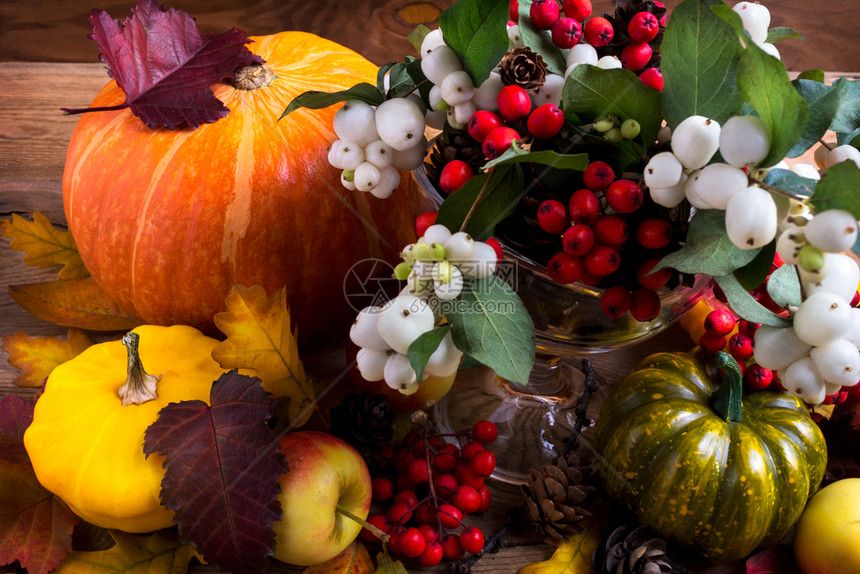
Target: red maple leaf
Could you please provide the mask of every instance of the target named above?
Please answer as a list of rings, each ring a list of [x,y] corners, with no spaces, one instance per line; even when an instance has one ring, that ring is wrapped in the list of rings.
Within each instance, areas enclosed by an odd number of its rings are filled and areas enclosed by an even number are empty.
[[[165,476],[162,482],[161,500],[166,507],[175,511],[180,534],[183,540],[194,544],[208,562],[237,574],[263,571],[274,546],[273,524],[281,517],[279,476],[287,471],[287,464],[266,421],[278,413],[279,405],[262,387],[259,379],[245,376],[234,370],[221,376],[212,386],[209,406],[201,401],[186,401],[171,404],[161,410],[158,419],[145,432],[144,451],[147,456],[155,452],[165,455]]]
[[[227,115],[230,111],[211,91],[210,86],[232,76],[237,68],[263,61],[244,46],[252,41],[236,27],[218,35],[200,35],[195,20],[187,13],[160,5],[156,0],[140,0],[124,23],[114,19],[104,10],[93,10],[90,16],[93,32],[89,37],[97,43],[100,51],[100,59],[108,65],[108,73],[125,93],[127,102],[111,109],[128,108],[150,128],[160,126],[172,129],[185,125],[195,128],[202,123],[211,123]],[[91,108],[84,110],[63,110],[69,113],[99,110]]]
[[[23,433],[32,421],[34,403],[15,396],[9,396],[0,401],[0,565],[17,561],[32,574],[44,574],[56,568],[72,548],[72,531],[79,520],[63,501],[42,487],[35,474],[23,444]]]

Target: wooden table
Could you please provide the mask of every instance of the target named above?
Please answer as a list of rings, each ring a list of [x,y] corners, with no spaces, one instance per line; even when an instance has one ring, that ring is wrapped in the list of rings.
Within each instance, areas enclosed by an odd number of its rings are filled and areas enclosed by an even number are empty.
[[[29,218],[35,210],[43,213],[57,226],[65,225],[61,192],[61,179],[66,147],[77,117],[62,115],[60,107],[85,107],[107,80],[103,67],[96,62],[96,49],[85,38],[87,8],[56,0],[34,0],[25,4],[4,0],[0,5],[0,123],[0,218],[9,218],[13,212]],[[265,0],[254,3],[204,1],[172,3],[196,16],[204,32],[218,32],[237,24],[251,34],[265,34],[284,29],[307,29],[346,44],[379,64],[400,59],[411,51],[405,37],[416,23],[432,21],[450,0],[428,2],[359,0],[351,3],[348,9],[336,1],[288,2]],[[37,319],[11,301],[7,286],[54,279],[56,270],[40,271],[23,264],[23,254],[10,250],[8,238],[0,238],[0,336],[21,332],[34,336],[65,336],[67,329]],[[850,38],[860,1],[849,0],[827,8],[834,16],[825,35],[811,40],[811,54],[787,47],[783,56],[793,70],[816,66],[828,69],[860,69],[854,48],[819,49],[834,37]],[[689,347],[689,338],[679,327],[675,327],[639,345],[595,357],[595,368],[611,383],[620,379],[640,358],[657,350],[682,350]],[[501,552],[479,561],[474,572],[514,572],[522,565],[548,558],[554,549],[535,537],[515,535]],[[808,27],[820,16],[802,0],[791,0],[771,8],[775,24],[793,26],[811,35]],[[494,507],[479,523],[488,534],[497,531],[507,507],[521,502],[517,489],[493,483]],[[30,398],[35,391],[16,387],[12,382],[17,373],[7,362],[7,354],[0,350],[0,398],[13,394]],[[100,5],[117,18],[125,17],[131,3],[111,2]],[[293,568],[273,562],[271,572],[298,572]],[[352,19],[355,14],[368,14],[367,24],[357,27]],[[612,2],[595,2],[596,10],[608,10]],[[743,571],[729,566],[721,566],[710,572]],[[35,33],[35,23],[44,21],[47,25]]]

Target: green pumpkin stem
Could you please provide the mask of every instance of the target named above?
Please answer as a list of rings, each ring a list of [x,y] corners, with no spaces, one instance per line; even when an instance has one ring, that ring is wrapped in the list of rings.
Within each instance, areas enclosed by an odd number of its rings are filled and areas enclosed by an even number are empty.
[[[742,418],[742,393],[743,389],[740,369],[735,359],[730,355],[720,350],[715,357],[716,366],[723,370],[723,380],[713,397],[712,407],[726,422],[740,422]]]
[[[124,406],[141,404],[157,398],[157,384],[160,377],[147,373],[144,368],[139,355],[139,335],[134,332],[129,332],[122,339],[122,343],[127,349],[127,382],[118,389],[118,394]]]

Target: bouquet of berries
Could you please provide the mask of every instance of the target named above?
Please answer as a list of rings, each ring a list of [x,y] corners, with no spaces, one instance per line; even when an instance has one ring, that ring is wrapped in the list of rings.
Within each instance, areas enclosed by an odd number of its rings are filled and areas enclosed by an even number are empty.
[[[607,318],[650,322],[659,314],[663,294],[700,276],[712,277],[733,312],[756,326],[754,362],[780,373],[783,387],[813,403],[860,378],[860,311],[853,307],[860,271],[853,258],[860,205],[853,196],[860,187],[860,122],[851,110],[860,93],[857,82],[841,78],[828,86],[820,70],[803,71],[793,79],[780,61],[776,42],[802,38],[794,29],[771,27],[769,10],[758,2],[684,1],[670,14],[657,0],[618,0],[614,14],[593,14],[590,0],[460,0],[442,13],[436,30],[419,27],[410,37],[420,55],[381,67],[376,86],[364,83],[334,94],[308,92],[295,99],[285,111],[344,103],[333,124],[338,138],[328,156],[347,189],[384,199],[396,190],[404,169],[430,181],[441,205],[419,217],[418,241],[404,249],[395,275],[407,283],[398,298],[360,313],[351,339],[362,348],[357,362],[363,374],[409,393],[429,374],[450,374],[464,354],[514,382],[525,382],[534,357],[534,327],[514,292],[493,273],[506,249],[539,263],[554,282],[592,287]],[[503,313],[462,313],[456,303],[466,300],[488,310],[491,302],[514,301]],[[814,150],[815,165],[795,159]],[[504,359],[486,347],[504,348]]]

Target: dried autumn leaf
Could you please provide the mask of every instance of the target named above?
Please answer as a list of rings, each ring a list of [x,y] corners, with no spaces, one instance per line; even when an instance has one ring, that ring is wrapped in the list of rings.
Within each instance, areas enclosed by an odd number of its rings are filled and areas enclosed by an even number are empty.
[[[94,10],[89,18],[94,30],[90,37],[98,44],[101,60],[108,65],[109,73],[126,95],[126,102],[119,107],[127,107],[150,128],[159,126],[172,129],[185,125],[196,128],[202,123],[211,123],[227,115],[230,111],[213,93],[209,86],[234,76],[236,68],[263,61],[244,46],[251,41],[241,30],[234,28],[218,35],[200,35],[195,20],[187,13],[160,5],[154,0],[140,0],[124,23],[116,20],[103,10]]]
[[[72,531],[79,520],[61,500],[42,487],[29,462],[16,464],[7,462],[0,463],[0,564],[8,564],[16,560],[31,574],[45,574],[56,568],[72,549]]]
[[[31,284],[9,286],[9,293],[13,300],[36,317],[58,325],[96,331],[127,331],[140,324],[140,320],[129,316],[122,312],[119,307],[92,278],[51,281]]]
[[[377,556],[377,568],[374,574],[408,574],[407,570],[401,561],[397,560],[398,561],[393,560],[388,552],[384,551],[379,553]]]
[[[567,540],[559,543],[558,548],[548,560],[527,565],[519,569],[518,574],[593,574],[594,570],[592,566],[592,556],[600,543],[599,527],[596,520],[591,519],[580,533],[569,536]]]
[[[321,564],[311,566],[303,570],[302,574],[372,574],[376,571],[373,562],[365,546],[359,542],[354,542],[338,555],[326,562]]]
[[[71,328],[65,341],[55,337],[32,337],[23,333],[0,336],[0,348],[8,354],[8,363],[21,371],[12,382],[21,387],[40,388],[52,370],[57,366],[73,358],[93,344],[86,334],[79,329]]]
[[[267,423],[279,410],[276,401],[264,391],[258,379],[231,371],[221,376],[212,386],[209,405],[201,401],[185,401],[171,404],[161,410],[158,419],[147,429],[144,439],[144,453],[148,456],[156,452],[165,456],[165,475],[160,496],[165,507],[175,511],[175,519],[182,539],[193,543],[208,562],[236,574],[262,572],[273,549],[275,540],[273,525],[281,517],[279,476],[287,471],[287,464]]]
[[[35,403],[14,395],[9,395],[0,401],[0,462],[30,465],[30,460],[23,443],[23,434],[32,422]]]
[[[55,572],[57,574],[79,574],[108,573],[112,574],[144,572],[154,574],[185,574],[191,559],[198,556],[193,546],[181,543],[173,530],[162,530],[149,535],[136,535],[114,530],[109,532],[116,544],[108,549],[95,551],[72,551]]]
[[[314,391],[299,356],[297,340],[291,328],[290,316],[287,306],[286,289],[282,288],[268,297],[262,287],[258,285],[253,287],[236,286],[226,300],[226,311],[215,315],[214,320],[217,326],[228,338],[213,349],[213,358],[225,369],[251,369],[254,375],[262,380],[264,388],[277,398],[289,397],[289,417],[295,427],[305,422],[310,414],[314,398]]]
[[[11,239],[10,245],[12,249],[26,253],[24,261],[27,265],[44,269],[60,265],[62,266],[58,273],[58,279],[80,279],[88,277],[89,273],[83,264],[71,233],[55,228],[48,218],[40,212],[34,212],[32,222],[16,214],[12,214],[12,220],[0,220],[0,234]]]

